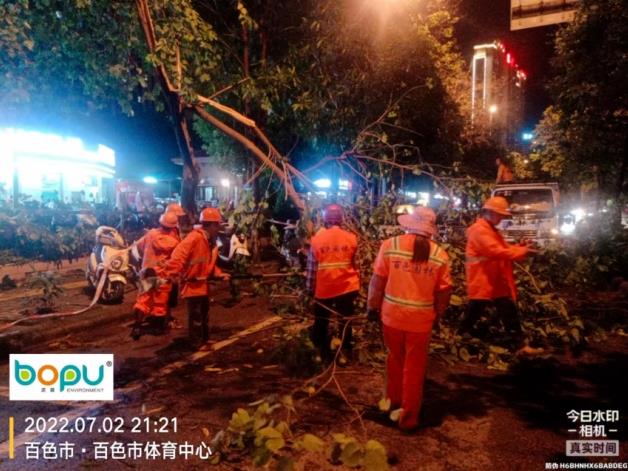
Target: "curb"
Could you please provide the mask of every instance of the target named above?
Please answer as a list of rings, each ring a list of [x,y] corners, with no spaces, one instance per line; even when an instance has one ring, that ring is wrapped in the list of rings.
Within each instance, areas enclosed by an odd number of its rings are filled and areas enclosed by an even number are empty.
[[[19,327],[5,333],[0,334],[0,361],[7,360],[10,353],[23,353],[39,345],[76,332],[90,330],[116,322],[122,322],[133,319],[132,309],[125,309],[125,303],[118,305],[121,309],[116,312],[107,312],[103,306],[97,305],[90,311],[84,314],[67,318],[44,320],[38,325],[33,324]]]

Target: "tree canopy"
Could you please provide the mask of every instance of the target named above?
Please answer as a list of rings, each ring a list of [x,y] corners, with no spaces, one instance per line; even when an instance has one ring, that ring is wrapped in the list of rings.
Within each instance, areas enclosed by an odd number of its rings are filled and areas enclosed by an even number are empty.
[[[627,149],[628,123],[628,97],[624,80],[628,75],[628,12],[624,1],[618,0],[582,0],[574,20],[558,31],[555,41],[554,78],[550,83],[555,105],[547,109],[541,122],[537,128],[537,140],[536,153],[532,157],[552,176],[564,175],[566,181],[577,182],[593,181],[609,195],[618,196],[625,193],[626,167],[628,163]]]
[[[260,0],[234,1],[151,0],[147,3],[153,42],[144,35],[147,24],[141,22],[137,2],[86,0],[59,2],[52,0],[21,0],[0,5],[0,76],[2,109],[16,113],[88,113],[97,108],[117,108],[131,115],[137,107],[151,102],[173,114],[174,110],[166,92],[174,93],[186,107],[199,106],[198,96],[213,98],[250,118],[266,132],[277,151],[296,162],[312,162],[350,150],[409,164],[424,162],[448,164],[460,159],[465,117],[467,72],[453,35],[456,20],[454,7],[445,0],[410,0],[374,7],[371,2],[314,0],[300,2]],[[205,117],[195,120],[193,142],[243,168],[250,159],[231,135],[224,138]],[[204,109],[256,144],[261,139],[241,121],[213,106]]]

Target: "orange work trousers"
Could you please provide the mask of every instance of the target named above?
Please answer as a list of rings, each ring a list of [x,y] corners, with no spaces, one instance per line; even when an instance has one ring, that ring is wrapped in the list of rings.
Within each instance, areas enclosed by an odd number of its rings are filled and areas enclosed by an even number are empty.
[[[149,290],[143,293],[139,294],[133,309],[143,312],[145,316],[149,315],[162,317],[168,314],[168,305],[170,292],[172,288],[172,285],[168,283]]]
[[[431,332],[417,333],[400,330],[383,325],[384,342],[388,350],[386,369],[386,392],[393,408],[403,408],[399,421],[399,428],[404,429],[411,429],[417,426],[420,408],[422,403],[423,387],[426,370]]]

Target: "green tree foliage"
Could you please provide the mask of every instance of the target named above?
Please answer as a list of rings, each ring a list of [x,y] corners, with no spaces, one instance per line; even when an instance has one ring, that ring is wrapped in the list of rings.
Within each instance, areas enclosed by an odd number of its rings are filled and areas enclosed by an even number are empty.
[[[593,179],[610,194],[625,194],[626,167],[628,163],[627,149],[628,123],[628,97],[626,93],[625,79],[628,74],[628,12],[624,1],[618,0],[582,0],[573,22],[558,31],[555,41],[554,77],[550,85],[556,106],[546,110],[543,120],[537,129],[537,159],[542,169],[552,175],[561,174],[570,179],[575,177],[580,182]]]
[[[450,162],[458,155],[467,104],[467,71],[453,36],[456,18],[451,5],[441,0],[399,2],[398,7],[366,8],[358,2],[310,1],[273,3],[271,9],[269,0],[238,2],[238,11],[225,12],[222,2],[204,2],[200,11],[207,19],[221,17],[215,29],[220,36],[230,39],[228,46],[223,44],[222,63],[226,85],[234,84],[218,98],[236,109],[244,110],[262,126],[283,154],[290,154],[291,159],[312,161],[327,155],[338,155],[354,146],[357,139],[362,151],[374,152],[376,146],[384,154],[390,153],[390,143],[407,146],[399,158],[414,163],[421,159]],[[197,119],[194,129],[202,136],[205,149],[209,154],[230,158],[238,154],[239,149],[217,134],[207,123]],[[360,135],[360,131],[375,123],[368,134]]]
[[[238,0],[232,1],[151,0],[148,5],[155,44],[147,44],[136,2],[89,0],[58,1],[48,0],[19,1],[0,5],[0,48],[3,60],[0,66],[1,103],[5,110],[45,112],[55,116],[68,108],[70,113],[88,112],[95,108],[112,107],[133,115],[133,108],[149,101],[162,105],[164,82],[160,77],[166,76],[180,98],[177,104],[196,105],[197,94],[214,98],[252,118],[266,132],[280,152],[295,161],[315,161],[326,155],[337,155],[352,148],[373,156],[412,164],[422,162],[452,163],[460,156],[466,94],[466,68],[454,41],[455,10],[447,0],[411,0],[379,4],[368,2]],[[211,125],[197,121],[194,127],[208,152],[234,162],[237,171],[247,164],[246,154],[228,138],[220,137]],[[219,116],[249,139],[252,134],[235,120]],[[170,93],[168,112],[178,116]]]
[[[213,83],[220,56],[215,47],[216,36],[210,24],[201,19],[189,0],[164,1],[151,1],[157,38],[155,54],[149,55],[139,20],[135,2],[122,1],[76,0],[64,2],[49,0],[0,2],[0,105],[4,111],[15,113],[85,113],[98,108],[115,107],[132,116],[134,107],[143,102],[159,100],[160,92],[154,73],[155,67],[163,65],[184,94],[194,87]]]

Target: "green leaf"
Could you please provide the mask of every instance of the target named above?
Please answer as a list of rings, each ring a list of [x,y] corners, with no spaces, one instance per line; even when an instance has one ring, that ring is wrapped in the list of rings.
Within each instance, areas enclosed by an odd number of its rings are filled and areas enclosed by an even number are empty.
[[[245,409],[240,408],[235,412],[233,413],[228,427],[235,431],[242,432],[246,430],[252,420],[249,414]]]
[[[401,412],[404,410],[401,408],[397,409],[396,409],[390,412],[389,417],[393,422],[399,422],[401,416]]]
[[[353,439],[343,447],[340,457],[340,461],[345,465],[349,467],[357,467],[361,465],[363,456],[363,452],[359,444]]]
[[[506,349],[502,347],[492,345],[490,346],[489,347],[489,352],[496,354],[506,354],[510,352]]]
[[[312,452],[322,452],[325,446],[325,442],[318,437],[312,434],[305,434],[301,440],[300,445],[306,450]]]
[[[263,445],[272,452],[276,452],[285,446],[285,441],[281,432],[272,427],[265,427],[257,432],[255,442],[257,446]]]
[[[390,410],[391,406],[391,400],[388,398],[382,398],[378,403],[378,407],[380,411],[384,412],[388,412]]]
[[[369,440],[365,446],[365,453],[363,462],[365,471],[385,471],[389,469],[387,458],[387,453],[385,447],[379,442],[375,440]]]
[[[464,348],[460,348],[459,352],[459,356],[463,361],[467,362],[469,361],[471,357],[467,349],[463,347]]]

